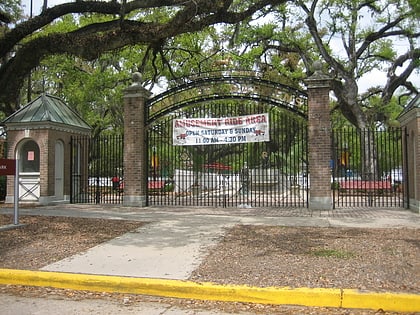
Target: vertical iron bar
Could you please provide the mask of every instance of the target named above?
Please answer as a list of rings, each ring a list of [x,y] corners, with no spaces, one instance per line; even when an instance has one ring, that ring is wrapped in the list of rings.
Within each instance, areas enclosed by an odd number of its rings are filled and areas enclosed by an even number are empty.
[[[74,190],[73,184],[74,186],[74,178],[73,173],[74,165],[74,147],[73,149],[74,136],[71,136],[70,139],[70,204],[74,203],[74,198],[73,194]]]
[[[403,176],[402,180],[403,180],[402,186],[403,192],[403,205],[407,209],[409,209],[410,205],[409,191],[409,187],[408,166],[408,147],[409,135],[407,131],[407,127],[404,127],[404,129],[400,131],[400,136],[399,138],[402,143],[401,148],[404,146],[402,154],[405,157],[404,160],[405,167],[403,164],[402,173],[403,171]],[[404,137],[404,142],[403,139],[403,135]]]

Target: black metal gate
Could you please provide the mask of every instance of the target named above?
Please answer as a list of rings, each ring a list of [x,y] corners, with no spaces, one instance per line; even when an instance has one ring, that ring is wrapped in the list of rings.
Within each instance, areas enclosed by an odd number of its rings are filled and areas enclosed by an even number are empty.
[[[280,108],[261,104],[236,105],[216,102],[197,107],[187,108],[162,117],[149,126],[149,158],[148,205],[235,207],[308,207],[309,183],[307,157],[308,151],[306,119]],[[380,131],[348,129],[334,130],[332,140],[332,182],[333,208],[366,207],[408,207],[407,184],[408,176],[403,157],[405,131],[398,129]],[[122,203],[124,182],[123,161],[123,136],[115,135],[92,138],[84,136],[71,138],[72,162],[71,203]],[[173,146],[172,141],[172,122],[177,117],[204,117],[224,110],[237,115],[260,112],[268,112],[270,119],[270,141],[261,143],[200,145],[196,146]]]
[[[231,70],[221,70],[186,79],[183,83],[149,100],[147,104],[147,116],[149,147],[149,188],[148,205],[171,205],[227,207],[308,207],[307,146],[307,124],[306,120],[307,102],[307,93],[274,81],[255,71]],[[269,114],[269,141],[237,143],[233,141],[222,144],[217,143],[204,145],[200,143],[186,146],[173,146],[173,119],[201,118],[226,119],[256,114]]]
[[[72,156],[71,171],[72,176],[71,189],[71,203],[104,203],[113,204],[122,203],[123,189],[123,137],[120,135],[104,135],[102,136],[94,137],[80,136],[71,138],[71,152]]]
[[[347,207],[407,207],[407,176],[403,161],[403,143],[404,132],[400,129],[394,129],[379,131],[349,128],[341,130],[334,130],[333,139],[332,183],[334,208]]]
[[[190,106],[161,117],[149,126],[149,194],[148,199],[149,205],[172,205],[226,207],[308,207],[307,148],[307,124],[305,119],[282,108],[251,102],[208,101],[204,104]],[[268,113],[270,140],[266,142],[218,144],[185,146],[173,146],[173,120],[177,118],[216,117],[237,117],[256,113]]]
[[[146,117],[148,137],[148,205],[169,205],[227,207],[308,207],[307,134],[306,112],[307,108],[307,95],[301,91],[263,78],[259,73],[231,70],[204,74],[200,77],[186,78],[185,82],[151,99],[146,102]],[[81,137],[72,139],[72,181],[71,203],[122,203],[124,186],[123,177],[123,142],[121,137],[98,137],[93,139]],[[220,118],[239,117],[256,114],[267,114],[269,122],[269,141],[254,142],[185,146],[173,146],[173,120],[179,118]]]

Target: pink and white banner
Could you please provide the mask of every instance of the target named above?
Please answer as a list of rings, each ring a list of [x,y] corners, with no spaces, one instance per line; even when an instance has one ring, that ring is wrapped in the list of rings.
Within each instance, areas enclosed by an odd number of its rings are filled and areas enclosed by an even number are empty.
[[[192,145],[231,144],[257,142],[264,142],[269,141],[269,118],[268,113],[243,116],[218,118],[205,118],[175,119],[173,122],[173,145],[179,145],[181,146]]]

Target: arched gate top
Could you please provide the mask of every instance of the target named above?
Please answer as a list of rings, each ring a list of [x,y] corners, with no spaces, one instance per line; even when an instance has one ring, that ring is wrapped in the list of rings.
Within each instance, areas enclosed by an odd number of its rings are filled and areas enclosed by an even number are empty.
[[[306,119],[307,117],[307,96],[306,92],[300,90],[262,77],[261,73],[253,71],[246,71],[230,70],[205,73],[198,76],[193,76],[183,79],[183,82],[146,101],[147,115],[147,126],[159,118],[175,110],[191,105],[215,100],[232,99],[246,100],[266,103],[289,110]]]

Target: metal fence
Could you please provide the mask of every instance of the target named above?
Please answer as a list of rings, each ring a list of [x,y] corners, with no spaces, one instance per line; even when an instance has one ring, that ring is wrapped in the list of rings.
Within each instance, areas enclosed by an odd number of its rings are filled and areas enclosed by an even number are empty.
[[[148,138],[148,205],[232,207],[286,207],[301,208],[308,207],[310,183],[307,161],[308,150],[306,121],[276,108],[260,108],[261,112],[270,111],[270,140],[266,142],[235,144],[222,144],[183,146],[173,146],[172,124],[174,119],[182,116],[175,114],[163,117],[150,126]],[[403,130],[397,129],[382,131],[363,130],[349,128],[340,130],[334,130],[332,140],[331,181],[333,208],[366,207],[406,207],[408,203],[406,194],[408,174],[403,162]],[[123,136],[102,136],[97,138],[83,137],[73,137],[72,142],[72,164],[71,203],[122,203],[124,191]],[[191,116],[201,117],[212,111],[220,111],[213,104],[193,110]],[[253,112],[255,108],[243,108],[244,112]]]
[[[230,115],[238,115],[258,112],[269,113],[269,126],[270,140],[265,142],[180,146],[173,145],[172,132],[173,119],[189,113],[189,117],[208,117],[210,113],[223,113],[227,105],[218,103],[201,106],[199,111],[195,108],[187,108],[180,112],[157,119],[149,128],[148,141],[148,205],[234,207],[307,207],[308,199],[307,154],[307,127],[305,120],[280,108],[251,104],[235,107]],[[124,195],[123,140],[121,136],[102,136],[97,138],[77,137],[72,138],[72,168],[71,203],[121,203]]]
[[[84,136],[73,137],[71,141],[71,153],[72,157],[71,172],[72,176],[71,191],[71,203],[109,203],[113,204],[122,202],[123,190],[123,137],[119,135],[110,135],[92,138]]]
[[[351,128],[340,130],[335,130],[333,134],[332,184],[334,208],[347,207],[403,207],[407,205],[406,190],[407,176],[403,161],[403,130],[397,129],[378,131]]]
[[[149,192],[148,201],[150,205],[233,207],[307,207],[308,199],[307,155],[307,125],[305,120],[281,108],[258,104],[227,105],[226,103],[207,103],[209,104],[184,109],[162,118],[153,123],[149,130]],[[269,141],[264,142],[219,144],[180,146],[173,146],[173,120],[181,117],[231,117],[237,115],[246,115],[251,113],[269,113]]]

